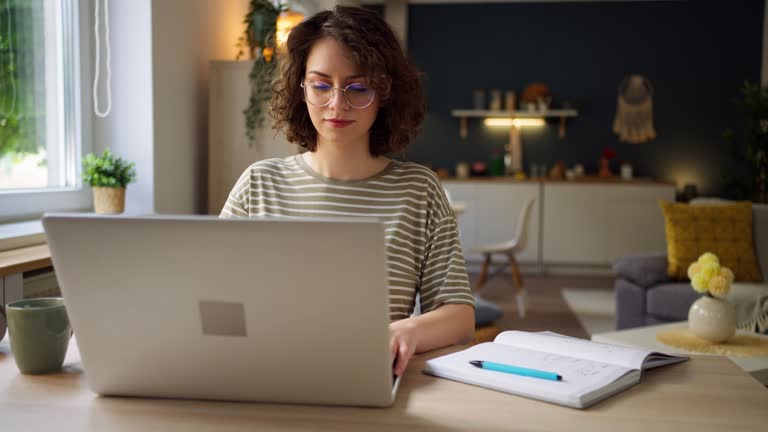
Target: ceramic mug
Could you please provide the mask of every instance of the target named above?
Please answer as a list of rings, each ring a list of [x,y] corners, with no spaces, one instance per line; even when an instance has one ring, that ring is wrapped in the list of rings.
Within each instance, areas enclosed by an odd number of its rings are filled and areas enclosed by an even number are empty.
[[[70,323],[66,311],[63,298],[55,297],[22,300],[6,304],[6,310],[11,348],[14,358],[19,369],[23,374],[38,374],[54,372],[61,370],[72,332]]]

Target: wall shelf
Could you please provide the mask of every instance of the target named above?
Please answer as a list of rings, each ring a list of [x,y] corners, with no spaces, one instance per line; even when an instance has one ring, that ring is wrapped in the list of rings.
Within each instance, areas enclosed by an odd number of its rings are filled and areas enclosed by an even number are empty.
[[[513,111],[499,110],[489,110],[460,109],[451,111],[451,116],[460,118],[460,135],[462,139],[466,139],[467,133],[467,119],[472,118],[560,118],[559,135],[562,139],[565,135],[565,131],[566,119],[570,117],[578,117],[578,111],[573,109],[553,109],[545,111],[537,111],[517,110]]]
[[[468,132],[468,118],[487,118],[524,119],[533,119],[556,118],[560,118],[559,131],[559,137],[563,138],[565,134],[566,119],[570,117],[577,117],[578,111],[571,109],[553,109],[544,111],[516,110],[512,111],[496,110],[452,110],[451,115],[460,119],[460,135],[462,139],[466,139]],[[505,174],[509,175],[522,172],[523,166],[522,146],[520,132],[520,126],[513,124],[509,126],[509,142],[506,148],[508,154],[505,158]]]

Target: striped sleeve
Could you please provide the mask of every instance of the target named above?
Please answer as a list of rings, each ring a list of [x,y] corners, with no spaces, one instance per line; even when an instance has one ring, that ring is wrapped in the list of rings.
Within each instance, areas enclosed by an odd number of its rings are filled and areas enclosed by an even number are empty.
[[[250,168],[243,173],[235,184],[228,197],[219,215],[220,218],[226,218],[247,217],[249,216],[250,184]]]
[[[421,306],[424,313],[438,308],[444,304],[466,304],[474,307],[474,298],[471,291],[465,261],[459,239],[458,225],[440,186],[433,196],[436,205],[432,212],[434,220],[430,232],[426,249],[427,253],[422,270],[420,292]]]

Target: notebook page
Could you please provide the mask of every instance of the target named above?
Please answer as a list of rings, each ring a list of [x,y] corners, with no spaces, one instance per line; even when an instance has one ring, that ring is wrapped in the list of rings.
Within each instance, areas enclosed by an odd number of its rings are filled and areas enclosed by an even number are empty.
[[[652,352],[646,356],[643,362],[641,370],[646,370],[658,367],[681,362],[688,360],[688,356],[676,354],[668,354],[660,352]],[[579,340],[583,340],[581,339],[575,338],[548,331],[535,333],[541,335],[546,335],[563,338]],[[615,344],[607,344],[611,346]]]
[[[496,343],[534,350],[591,360],[600,361],[632,369],[642,370],[644,361],[653,351],[643,349],[600,343],[559,335],[555,333],[533,333],[518,331],[505,331],[498,335],[494,342]]]
[[[631,369],[600,362],[570,357],[495,343],[483,343],[461,351],[427,361],[427,372],[436,375],[511,393],[573,406],[577,406],[579,397],[605,387],[628,373],[634,373]],[[481,369],[469,364],[470,360],[481,360],[509,364],[522,367],[555,372],[563,377],[563,381],[552,381]]]

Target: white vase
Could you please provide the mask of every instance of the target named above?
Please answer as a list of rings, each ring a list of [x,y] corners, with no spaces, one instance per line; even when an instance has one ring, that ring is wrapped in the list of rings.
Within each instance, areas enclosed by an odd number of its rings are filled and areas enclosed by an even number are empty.
[[[689,311],[688,317],[689,327],[692,333],[699,337],[715,343],[724,342],[734,335],[736,328],[736,315],[734,306],[730,303],[724,300],[707,296],[703,296],[694,302]]]

